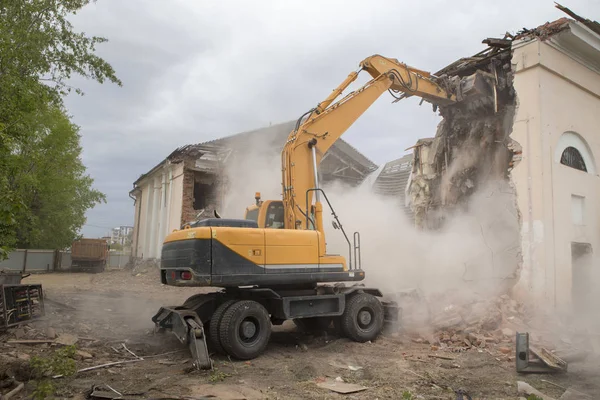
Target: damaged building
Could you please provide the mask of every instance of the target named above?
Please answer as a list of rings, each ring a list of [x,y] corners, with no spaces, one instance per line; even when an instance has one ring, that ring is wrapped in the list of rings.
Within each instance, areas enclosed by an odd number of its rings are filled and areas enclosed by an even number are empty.
[[[595,159],[600,156],[600,25],[559,6],[570,16],[530,29],[523,29],[514,35],[485,39],[486,48],[473,56],[457,60],[435,73],[441,84],[452,84],[453,79],[482,71],[493,90],[480,100],[487,107],[442,106],[439,110],[442,120],[434,137],[419,140],[409,154],[378,167],[343,140],[338,140],[325,156],[320,167],[321,181],[326,184],[337,180],[355,187],[366,179],[376,193],[396,199],[419,230],[444,230],[455,215],[473,225],[471,231],[482,234],[477,253],[464,260],[464,280],[503,282],[503,288],[535,295],[541,303],[567,311],[571,306],[585,304],[592,294],[594,282],[599,282],[593,267],[600,243],[600,182]],[[255,190],[263,192],[263,198],[280,197],[280,167],[279,154],[286,137],[295,125],[294,121],[178,149],[135,182],[131,195],[135,200],[134,257],[158,258],[162,241],[167,233],[187,222],[218,209],[226,216],[241,217],[246,206],[252,203]],[[241,155],[250,148],[253,154],[251,159]]]
[[[414,149],[408,194],[416,225],[421,229],[443,229],[446,219],[457,212],[477,213],[469,209],[471,196],[504,197],[506,201],[488,205],[497,215],[491,221],[480,221],[482,235],[496,239],[500,230],[513,228],[510,224],[517,221],[518,247],[509,240],[496,240],[506,246],[493,248],[493,240],[484,241],[481,252],[489,258],[490,278],[509,280],[517,293],[533,294],[541,303],[567,312],[574,305],[580,307],[592,298],[597,275],[593,267],[600,244],[600,181],[595,160],[600,154],[600,25],[557,5],[571,17],[547,23],[534,29],[524,29],[513,35],[483,40],[488,47],[476,55],[456,61],[434,74],[442,79],[469,75],[475,70],[483,70],[494,84],[494,91],[486,101],[493,101],[494,113],[485,113],[449,106],[440,108],[442,121],[434,138],[419,140]],[[466,273],[482,273],[483,256],[472,265],[465,263]]]
[[[175,150],[161,162],[136,180],[130,195],[135,201],[133,244],[133,256],[137,258],[159,258],[162,242],[167,234],[183,225],[200,217],[212,216],[215,209],[224,215],[241,218],[246,207],[254,202],[255,191],[263,191],[263,197],[280,196],[280,152],[290,131],[294,128],[296,120],[242,133],[199,144],[187,145]],[[338,181],[351,186],[361,183],[365,177],[377,169],[375,164],[343,140],[338,140],[324,156],[319,170],[323,183]],[[271,164],[265,164],[263,160],[268,160]],[[230,198],[238,200],[232,204]]]

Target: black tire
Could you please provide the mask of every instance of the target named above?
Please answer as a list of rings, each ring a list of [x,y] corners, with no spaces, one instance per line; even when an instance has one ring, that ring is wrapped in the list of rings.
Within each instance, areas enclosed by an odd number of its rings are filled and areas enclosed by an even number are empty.
[[[333,317],[311,317],[309,318],[305,318],[293,319],[293,321],[300,331],[306,332],[317,333],[321,333],[328,330],[333,320]]]
[[[349,338],[357,342],[365,342],[373,340],[377,337],[383,328],[384,318],[384,311],[383,306],[375,296],[365,293],[356,293],[347,298],[345,309],[341,319],[341,328],[344,335]]]
[[[209,336],[210,342],[217,353],[222,354],[226,354],[221,344],[220,339],[219,327],[224,313],[231,305],[235,303],[235,300],[228,300],[218,306],[214,313],[212,314],[209,325]]]
[[[229,307],[225,312],[219,325],[219,330],[220,344],[228,355],[240,360],[248,360],[258,357],[265,349],[270,339],[271,333],[271,324],[267,310],[260,304],[254,301],[246,300],[239,301]]]

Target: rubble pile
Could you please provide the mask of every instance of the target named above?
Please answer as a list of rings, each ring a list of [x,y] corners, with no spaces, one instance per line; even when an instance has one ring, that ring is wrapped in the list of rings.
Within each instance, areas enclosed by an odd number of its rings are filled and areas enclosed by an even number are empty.
[[[435,344],[440,344],[441,347],[468,348],[485,348],[489,344],[511,343],[514,339],[516,329],[526,326],[529,318],[526,307],[505,294],[496,299],[480,301],[462,305],[450,304],[441,308],[437,308],[432,312],[430,321],[434,334]]]
[[[494,347],[498,352],[505,354],[514,353],[513,345],[517,331],[527,329],[532,318],[532,312],[523,304],[518,302],[506,295],[502,295],[493,299],[474,299],[467,296],[461,298],[459,293],[445,293],[440,295],[432,296],[425,300],[421,298],[420,305],[415,297],[409,298],[405,297],[401,302],[403,310],[403,328],[413,342],[430,344],[433,350],[441,349],[453,352],[458,352],[473,349],[483,350]]]
[[[132,275],[145,274],[149,272],[154,272],[158,271],[160,264],[160,260],[156,259],[152,259],[132,258],[130,262],[127,264],[126,269],[131,270]]]

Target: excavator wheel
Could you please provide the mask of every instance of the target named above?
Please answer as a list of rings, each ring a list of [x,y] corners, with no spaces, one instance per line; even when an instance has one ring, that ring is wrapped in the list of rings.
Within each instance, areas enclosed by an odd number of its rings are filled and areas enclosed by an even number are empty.
[[[235,303],[235,300],[228,300],[223,303],[219,305],[211,317],[209,325],[209,335],[210,341],[215,351],[220,354],[226,354],[221,344],[220,339],[219,327],[224,313],[231,305]]]
[[[238,301],[228,307],[224,313],[219,326],[220,343],[226,353],[235,358],[241,360],[248,360],[258,357],[265,349],[269,341],[271,334],[271,324],[268,312],[260,303],[249,300]]]
[[[345,336],[357,342],[365,342],[373,340],[377,337],[383,328],[384,318],[384,309],[382,304],[375,296],[365,293],[356,293],[347,298],[345,310],[340,319],[341,330]]]

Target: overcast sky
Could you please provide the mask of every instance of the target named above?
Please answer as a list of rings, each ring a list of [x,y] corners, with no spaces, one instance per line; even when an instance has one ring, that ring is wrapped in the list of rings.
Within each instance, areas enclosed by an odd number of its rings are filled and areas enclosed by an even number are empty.
[[[108,202],[89,211],[84,235],[94,237],[107,233],[111,227],[133,224],[133,201],[127,196],[134,181],[162,160],[178,146],[200,142],[297,118],[324,98],[367,56],[377,54],[395,58],[415,67],[434,72],[461,57],[469,56],[483,49],[482,39],[502,36],[507,31],[513,33],[524,27],[531,28],[564,16],[550,0],[410,1],[302,1],[98,0],[73,17],[75,28],[88,34],[106,37],[109,41],[98,46],[97,53],[113,65],[124,87],[74,79],[74,84],[85,90],[85,96],[70,96],[66,103],[73,120],[81,127],[84,162],[98,189],[107,194]],[[426,104],[419,106],[417,98],[391,104],[392,97],[386,93],[343,135],[346,140],[378,165],[399,157],[420,137],[433,137],[439,119]],[[560,3],[589,19],[600,19],[600,0],[564,0]],[[368,73],[358,78],[361,85],[368,81]]]

